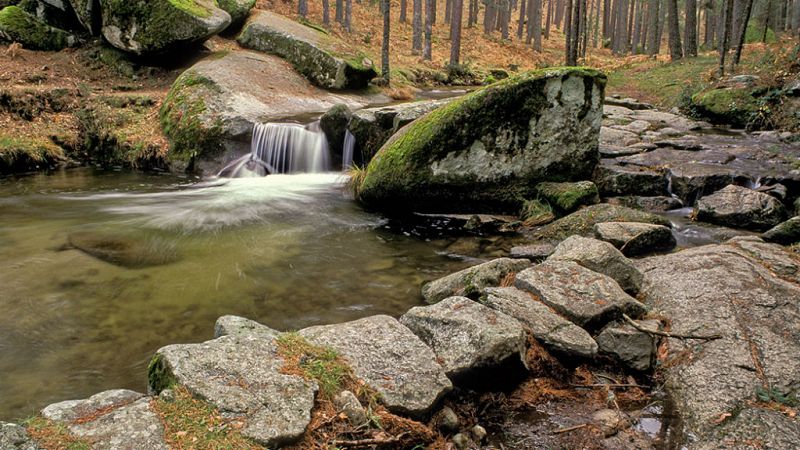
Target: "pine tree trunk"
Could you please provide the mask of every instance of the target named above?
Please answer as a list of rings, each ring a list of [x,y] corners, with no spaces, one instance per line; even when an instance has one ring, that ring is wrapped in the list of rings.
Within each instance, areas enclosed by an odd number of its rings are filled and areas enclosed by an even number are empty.
[[[389,54],[390,32],[390,0],[382,0],[383,24],[383,36],[381,57],[382,59],[382,74],[383,78],[387,84],[390,82],[390,69]]]
[[[646,44],[646,50],[648,55],[656,55],[658,51],[658,45],[657,41],[659,37],[657,32],[658,28],[659,14],[659,0],[649,0],[648,13],[648,28],[652,31]]]
[[[562,30],[566,30],[566,23],[563,23],[564,15],[566,7],[565,2],[569,2],[569,0],[559,0],[556,6],[555,19],[555,24],[557,28],[561,28]]]
[[[686,9],[684,35],[685,39],[684,46],[685,50],[684,54],[688,57],[692,57],[697,56],[697,7],[696,0],[686,0]]]
[[[602,0],[596,0],[596,12],[594,25],[593,36],[593,42],[592,46],[595,48],[598,48],[598,43],[600,31],[600,6],[601,8],[600,1]],[[547,37],[547,32],[546,35]]]
[[[420,55],[422,50],[422,0],[413,0],[412,23],[412,54],[416,55]]]
[[[407,22],[407,6],[408,0],[401,0],[400,3],[400,13],[399,20],[402,24]]]
[[[638,51],[641,33],[641,19],[642,11],[641,4],[638,0],[634,0],[636,7],[634,12],[633,25],[633,33],[631,43],[631,54],[638,54]]]
[[[791,22],[794,35],[800,36],[800,0],[794,0],[792,6],[792,18]]]
[[[533,0],[533,9],[531,12],[530,18],[533,22],[532,26],[533,42],[533,47],[534,51],[538,52],[542,52],[542,35],[541,31],[542,11],[542,5],[541,0]]]
[[[345,10],[344,27],[347,32],[352,32],[352,0],[345,0]]]
[[[344,20],[344,0],[336,0],[335,17],[336,22],[340,24],[343,24]]]
[[[517,33],[517,37],[520,41],[522,39],[525,23],[527,8],[527,0],[521,0],[519,17]]]
[[[445,14],[444,23],[447,24],[451,23],[452,7],[453,0],[445,0]]]
[[[736,45],[731,64],[731,71],[733,71],[740,61],[742,49],[744,45],[747,27],[752,12],[753,0],[744,0],[743,8],[741,12],[742,16],[740,19],[740,23],[738,31],[739,32],[738,36],[735,36],[736,41]]]
[[[305,19],[307,17],[308,11],[308,7],[307,0],[298,0],[298,14],[301,18]]]
[[[725,75],[725,61],[728,49],[730,35],[732,26],[731,26],[733,11],[733,0],[723,0],[724,4],[723,21],[722,29],[720,34],[719,51],[719,63],[718,72],[720,77]]]
[[[766,43],[768,31],[770,23],[770,18],[772,6],[772,0],[768,0],[764,12],[764,16],[762,17],[763,31],[761,39],[762,43]],[[779,30],[783,30],[783,27],[779,25],[777,28]]]
[[[628,40],[627,30],[628,0],[619,0],[617,3],[617,16],[615,20],[616,29],[614,33],[612,46],[616,54],[620,55],[626,53]]]
[[[483,21],[484,33],[489,36],[494,30],[494,23],[493,19],[494,9],[494,0],[485,0],[484,20]]]
[[[547,8],[547,13],[545,26],[544,37],[547,40],[549,40],[551,27],[552,23],[552,18],[554,7],[554,3],[553,5],[554,0],[548,0],[547,3],[548,7]]]
[[[583,0],[573,0],[572,24],[570,28],[572,36],[571,40],[572,44],[570,51],[571,52],[570,59],[573,66],[577,65],[580,41],[580,32],[583,14]]]
[[[679,60],[683,57],[679,26],[679,22],[677,0],[667,0],[668,10],[668,39],[670,51],[670,57],[673,62]]]
[[[501,34],[502,39],[507,40],[509,39],[509,30],[510,8],[510,4],[509,0],[501,0],[501,13],[498,19],[500,28]]]
[[[424,37],[423,60],[432,61],[432,43],[433,11],[436,6],[436,0],[426,0],[426,6],[425,29]]]
[[[522,0],[527,2],[528,18],[526,25],[526,37],[525,41],[526,45],[531,45],[533,40],[534,32],[533,28],[535,19],[535,4],[536,0]]]
[[[330,7],[329,0],[322,0],[323,16],[323,25],[328,26],[330,26]]]
[[[460,63],[461,29],[463,12],[463,0],[453,0],[451,23],[451,45],[450,66],[456,66]]]
[[[474,8],[475,8],[473,0],[468,0],[468,15],[467,28],[469,28],[473,27],[475,23],[473,20],[474,13]]]
[[[625,43],[625,51],[627,52],[631,50],[631,43],[633,35],[633,26],[635,19],[635,7],[638,0],[630,0],[629,11],[627,23],[627,39]]]
[[[571,18],[573,7],[573,0],[566,0],[565,11],[565,19],[564,23],[565,41],[566,42],[565,49],[565,64],[568,66],[574,66],[578,64],[572,58],[572,47],[573,45],[571,27],[572,29],[572,22]]]
[[[705,24],[704,37],[704,43],[703,45],[705,50],[713,48],[713,44],[715,40],[715,32],[716,22],[712,13],[714,10],[712,9],[713,5],[712,0],[707,0],[704,10],[704,20]]]
[[[664,29],[666,25],[667,7],[667,0],[660,0],[659,9],[659,18],[657,31],[656,48],[656,54],[660,53],[660,51]]]

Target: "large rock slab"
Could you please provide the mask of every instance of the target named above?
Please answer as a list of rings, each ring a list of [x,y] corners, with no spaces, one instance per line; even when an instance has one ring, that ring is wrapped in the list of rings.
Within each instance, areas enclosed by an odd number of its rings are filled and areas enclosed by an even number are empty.
[[[237,155],[223,155],[226,148],[243,141],[247,151],[254,123],[273,121],[298,115],[317,112],[321,113],[340,103],[355,107],[362,106],[363,100],[351,95],[337,95],[314,87],[303,77],[295,72],[288,63],[276,57],[247,51],[233,51],[228,53],[205,58],[186,71],[176,80],[162,106],[160,113],[161,125],[170,141],[172,148],[170,156],[173,161],[194,162],[209,161],[209,167],[217,171],[225,160],[232,159]]]
[[[592,358],[597,354],[598,345],[588,332],[557,314],[529,293],[512,287],[487,288],[481,298],[481,302],[491,308],[516,319],[526,327],[534,338],[550,350],[566,355],[587,358]]]
[[[626,258],[620,251],[608,242],[577,236],[571,236],[558,245],[548,260],[555,261],[573,261],[590,270],[607,275],[616,281],[623,290],[634,295],[639,292],[644,277],[631,261]]]
[[[102,17],[101,33],[109,43],[118,49],[138,55],[156,54],[181,48],[191,44],[203,41],[225,29],[231,22],[231,16],[225,11],[219,8],[215,0],[131,2],[126,0],[99,0]]]
[[[617,205],[607,204],[589,206],[546,225],[534,233],[534,239],[550,241],[560,241],[570,236],[575,235],[589,236],[593,234],[593,226],[598,223],[615,221],[620,222],[636,222],[649,223],[671,227],[670,221],[662,216]]]
[[[87,399],[62,402],[50,405],[41,411],[42,417],[64,425],[70,433],[84,440],[91,442],[93,449],[112,450],[134,450],[142,448],[165,450],[169,448],[164,439],[164,430],[159,416],[150,408],[150,399],[142,394],[127,390],[112,390],[99,393]]]
[[[289,61],[296,70],[320,87],[332,89],[353,89],[364,88],[377,73],[371,60],[362,55],[348,51],[348,47],[334,37],[319,30],[274,13],[266,11],[258,11],[248,20],[237,40],[243,47],[277,55]]]
[[[185,386],[192,394],[208,401],[224,414],[238,418],[245,423],[241,431],[243,435],[265,446],[278,446],[293,442],[301,437],[311,420],[311,412],[318,387],[316,383],[297,376],[282,374],[283,359],[278,356],[278,349],[274,339],[268,339],[259,334],[225,336],[199,344],[181,344],[167,346],[159,349],[149,367],[149,386],[157,393],[175,383]]]
[[[673,400],[687,432],[695,437],[695,448],[736,448],[746,448],[745,442],[763,442],[766,448],[792,448],[795,444],[780,445],[780,443],[800,442],[800,429],[796,419],[763,409],[753,403],[758,392],[768,387],[782,393],[795,392],[800,378],[800,361],[795,357],[800,348],[800,258],[777,245],[765,243],[756,237],[733,239],[724,244],[699,247],[673,254],[648,258],[640,262],[645,275],[643,301],[657,313],[667,317],[671,324],[670,332],[688,334],[721,334],[722,338],[713,341],[670,339],[664,372],[667,392]],[[753,420],[764,420],[755,427]]]
[[[400,322],[431,347],[450,378],[457,378],[477,369],[497,367],[511,358],[524,362],[526,343],[525,331],[519,322],[507,315],[487,307],[465,297],[450,297],[434,305],[412,308],[400,318]]]
[[[393,412],[418,416],[426,414],[453,387],[433,351],[413,333],[394,318],[379,315],[340,324],[310,327],[302,330],[298,333],[314,344],[332,348],[348,362],[356,375],[379,394],[382,403]]]
[[[696,216],[698,220],[735,228],[745,228],[759,230],[766,230],[780,223],[786,219],[787,211],[780,201],[769,195],[743,187],[734,185],[730,185],[717,192],[697,201]]]
[[[515,286],[536,296],[544,303],[576,324],[587,329],[598,329],[610,321],[618,319],[624,314],[635,317],[644,313],[645,309],[643,305],[624,292],[612,278],[585,268],[572,261],[548,261],[520,272],[516,277]]]
[[[457,99],[417,120],[397,133],[383,146],[370,163],[360,189],[360,199],[371,207],[395,211],[500,210],[517,212],[523,198],[533,198],[532,188],[541,181],[575,181],[588,179],[599,158],[598,142],[605,77],[597,71],[577,68],[562,68],[535,71],[507,79]]]
[[[449,297],[456,296],[478,297],[485,287],[499,286],[503,279],[530,266],[530,261],[523,259],[500,258],[465,269],[425,284],[422,289],[422,294],[427,303],[435,303]]]
[[[610,243],[621,251],[625,256],[635,256],[671,250],[678,244],[669,227],[653,224],[630,222],[605,222],[594,225],[594,232],[596,238]]]

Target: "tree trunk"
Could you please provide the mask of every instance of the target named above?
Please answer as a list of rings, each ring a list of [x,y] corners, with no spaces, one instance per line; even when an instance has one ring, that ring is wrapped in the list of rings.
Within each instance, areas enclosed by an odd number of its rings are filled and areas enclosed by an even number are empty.
[[[616,9],[615,28],[614,34],[612,38],[612,48],[615,54],[620,55],[627,52],[628,42],[627,28],[628,0],[618,0]]]
[[[470,28],[474,26],[475,22],[473,21],[473,17],[475,13],[474,8],[475,10],[475,5],[473,0],[468,0],[468,15],[467,28]]]
[[[684,46],[686,57],[693,57],[697,56],[697,5],[696,0],[686,0],[686,9],[684,35],[685,39]]]
[[[668,36],[671,60],[676,61],[682,59],[683,56],[679,26],[679,22],[677,0],[667,0],[668,10]]]
[[[764,15],[762,19],[763,27],[763,31],[761,39],[762,43],[766,43],[768,31],[770,23],[770,14],[772,7],[772,0],[768,0],[764,11]],[[784,29],[780,25],[776,27],[779,31]]]
[[[725,60],[728,49],[729,39],[731,31],[731,26],[733,10],[733,0],[724,0],[723,24],[720,35],[719,50],[719,63],[718,72],[720,77],[725,75]]]
[[[521,0],[519,17],[517,33],[517,37],[520,41],[522,39],[525,23],[528,2],[525,0]]]
[[[564,18],[565,9],[565,3],[569,0],[558,0],[558,3],[556,4],[555,19],[555,24],[557,28],[561,28],[562,30],[566,30],[566,23],[561,22]]]
[[[381,58],[382,56],[382,74],[383,78],[387,84],[390,82],[390,70],[389,53],[390,31],[390,0],[382,0],[383,24],[383,36]]]
[[[642,11],[642,5],[639,0],[635,0],[636,6],[633,23],[633,32],[631,50],[632,48],[632,54],[639,54],[639,48],[641,35]]]
[[[344,27],[347,32],[352,32],[352,0],[345,0],[345,10]]]
[[[453,4],[451,22],[451,46],[450,65],[455,66],[459,64],[460,60],[461,32],[463,9],[463,0],[453,0]]]
[[[426,0],[426,6],[425,29],[424,37],[423,60],[432,61],[432,43],[433,11],[436,6],[436,0]]]
[[[549,40],[554,6],[553,4],[554,0],[548,0],[547,5],[548,5],[547,9],[546,24],[545,23],[544,38],[547,40]]]
[[[305,19],[307,17],[308,11],[308,7],[307,0],[298,0],[298,14],[301,18]]]
[[[570,59],[573,66],[577,65],[580,41],[580,31],[582,20],[584,14],[582,6],[584,0],[573,0],[572,24],[570,27],[572,37],[571,39],[572,45],[570,49],[571,54]]]
[[[714,11],[713,6],[712,0],[706,0],[704,11],[704,20],[705,24],[704,37],[704,41],[703,45],[705,50],[707,50],[713,47],[715,32],[716,22],[712,13]]]
[[[399,20],[402,24],[407,22],[407,6],[408,0],[401,0],[400,3],[400,13]]]
[[[593,47],[596,48],[598,47],[598,42],[600,30],[600,6],[601,8],[600,1],[602,0],[596,0],[596,10],[594,27],[593,34]],[[547,37],[547,32],[546,35]]]
[[[656,49],[655,54],[660,53],[660,49],[662,41],[663,33],[666,24],[667,8],[667,0],[660,0],[659,9],[659,17],[657,29]]]
[[[494,22],[493,18],[495,9],[494,2],[496,0],[485,0],[484,20],[483,21],[484,33],[487,35],[491,34],[494,29]]]
[[[444,23],[447,24],[451,23],[452,7],[453,0],[445,0],[445,14]]]
[[[413,0],[412,37],[412,54],[417,55],[421,54],[422,48],[422,0]]]
[[[510,13],[511,9],[509,0],[501,0],[500,4],[501,6],[501,13],[499,17],[499,23],[501,34],[502,39],[507,40],[509,39],[509,29]]]
[[[607,39],[610,34],[610,21],[611,13],[610,15],[612,9],[611,0],[603,0],[603,10],[602,29],[602,33],[603,39]]]
[[[738,36],[735,36],[736,40],[736,47],[732,58],[731,67],[731,71],[735,70],[735,66],[739,64],[740,59],[745,40],[747,27],[752,12],[753,0],[744,0],[743,8],[741,12],[742,16],[740,19],[739,32]]]
[[[632,47],[631,42],[633,35],[633,26],[635,19],[635,7],[638,0],[630,0],[629,11],[627,23],[627,38],[625,42],[625,47],[626,51],[630,51]]]
[[[329,0],[322,0],[323,16],[323,25],[328,26],[330,26],[330,7]]]
[[[792,6],[792,18],[791,22],[794,35],[800,36],[800,0],[794,0]]]
[[[340,24],[343,24],[344,20],[344,0],[336,0],[335,17],[336,22]]]
[[[567,66],[573,66],[577,65],[577,61],[572,58],[572,48],[573,44],[571,28],[572,28],[572,22],[571,18],[573,7],[573,0],[566,0],[564,28],[566,45],[565,48],[565,60]]]
[[[542,0],[533,0],[533,9],[531,12],[530,18],[533,22],[532,26],[533,42],[533,47],[534,51],[538,52],[542,52],[542,35],[541,31],[542,9]]]

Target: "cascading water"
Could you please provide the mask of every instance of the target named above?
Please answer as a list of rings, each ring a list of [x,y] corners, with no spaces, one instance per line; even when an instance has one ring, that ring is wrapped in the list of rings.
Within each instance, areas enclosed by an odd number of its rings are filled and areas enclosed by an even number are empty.
[[[353,165],[354,159],[354,150],[356,142],[355,136],[348,130],[346,130],[343,147],[342,170],[346,171]]]
[[[327,141],[317,122],[306,125],[287,123],[256,123],[254,127],[250,153],[234,161],[221,170],[217,176],[237,178],[262,176],[280,173],[318,173],[330,170],[330,159]]]

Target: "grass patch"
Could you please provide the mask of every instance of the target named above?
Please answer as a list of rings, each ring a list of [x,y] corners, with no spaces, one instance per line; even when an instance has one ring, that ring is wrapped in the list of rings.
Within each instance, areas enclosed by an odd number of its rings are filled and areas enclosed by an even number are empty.
[[[46,450],[87,450],[91,449],[90,442],[72,435],[64,424],[63,424],[38,416],[28,420],[24,424],[30,437],[37,442],[40,447]]]
[[[345,191],[351,194],[354,199],[358,199],[360,194],[360,188],[367,173],[366,167],[361,167],[354,165],[347,169],[346,174],[348,178],[344,186]]]
[[[203,400],[195,399],[185,387],[178,386],[174,388],[175,397],[169,401],[161,398],[156,398],[151,401],[151,406],[159,416],[164,426],[165,432],[165,439],[170,448],[183,449],[263,449],[263,447],[242,436],[239,430],[244,426],[243,422],[225,419],[218,410]]]
[[[298,375],[307,379],[316,381],[319,385],[322,396],[326,399],[330,399],[344,389],[359,383],[357,379],[350,368],[333,349],[314,345],[298,334],[289,332],[282,334],[276,341],[278,353],[284,360],[283,373]]]

